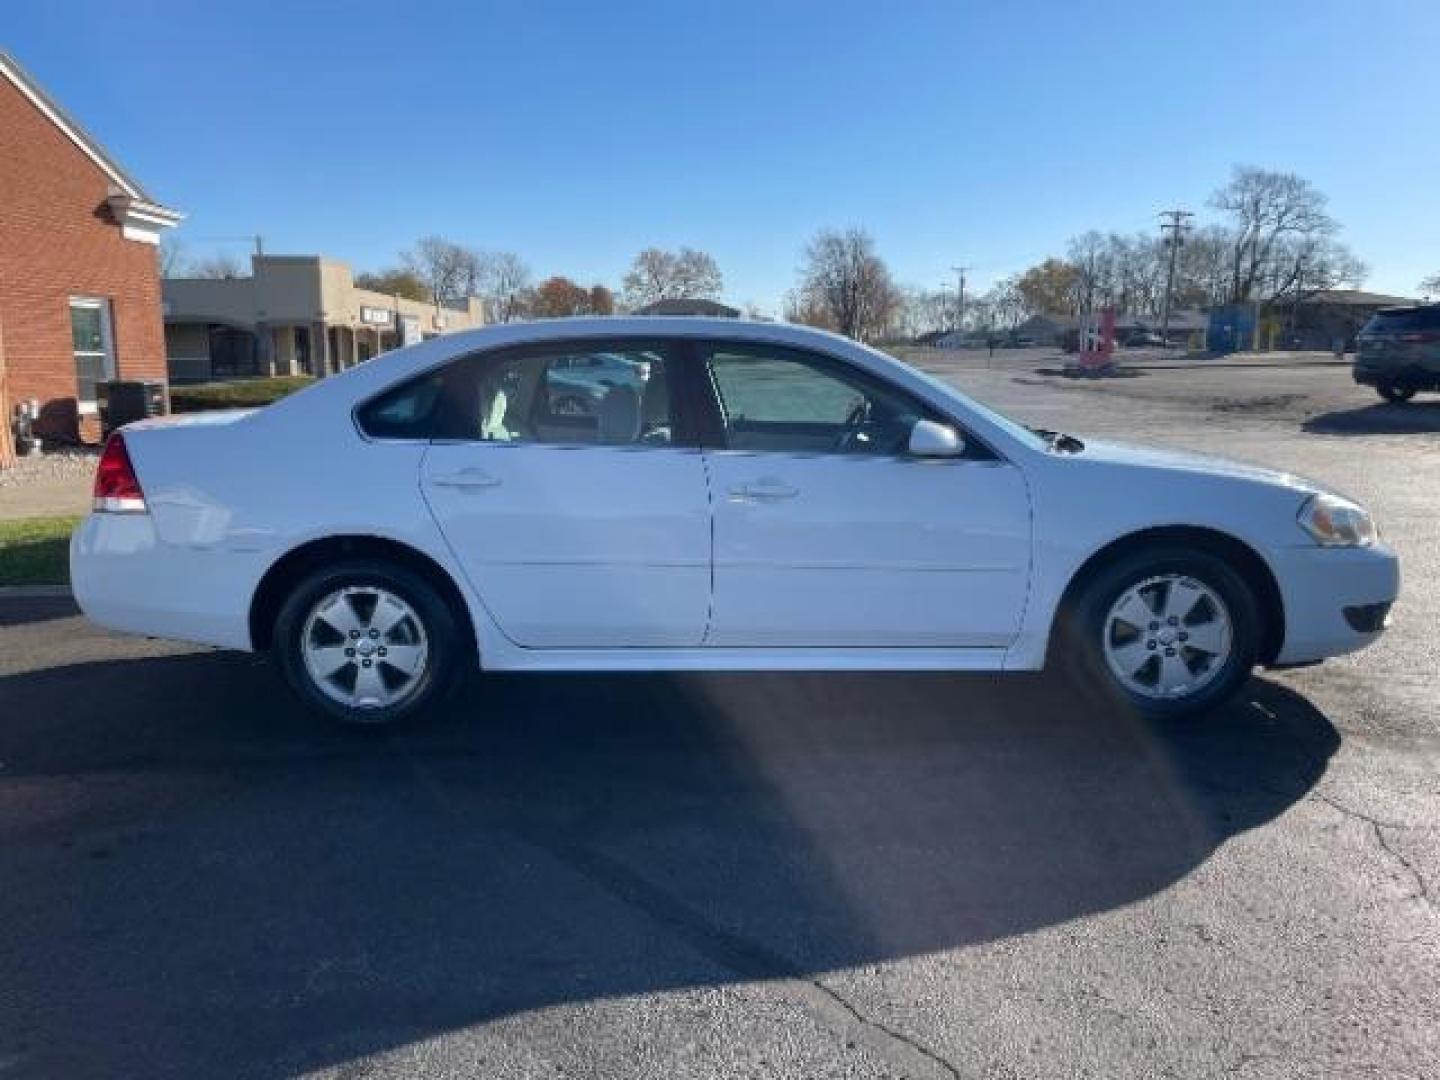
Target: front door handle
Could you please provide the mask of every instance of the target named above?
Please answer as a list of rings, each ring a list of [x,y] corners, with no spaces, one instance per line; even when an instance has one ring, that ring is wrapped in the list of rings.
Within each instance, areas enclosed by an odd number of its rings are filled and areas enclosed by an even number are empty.
[[[775,501],[797,497],[799,489],[777,480],[766,478],[755,481],[740,484],[731,488],[730,493],[732,497],[739,500]]]
[[[435,486],[465,489],[481,489],[497,487],[502,483],[500,479],[480,468],[467,468],[455,472],[431,477],[428,482]]]

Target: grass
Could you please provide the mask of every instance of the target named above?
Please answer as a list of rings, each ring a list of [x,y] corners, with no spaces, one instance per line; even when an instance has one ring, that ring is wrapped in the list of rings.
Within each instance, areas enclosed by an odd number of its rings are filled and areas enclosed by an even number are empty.
[[[68,583],[68,548],[70,535],[81,518],[77,516],[63,516],[0,521],[0,586],[64,585]]]
[[[172,386],[170,393],[172,411],[177,413],[236,408],[262,407],[311,384],[315,380],[308,376],[279,376],[275,377],[176,386]]]

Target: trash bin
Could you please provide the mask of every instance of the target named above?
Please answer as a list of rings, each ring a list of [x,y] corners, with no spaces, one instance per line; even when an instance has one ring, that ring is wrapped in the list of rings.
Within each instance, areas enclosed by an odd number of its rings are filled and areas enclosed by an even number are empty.
[[[168,399],[166,383],[158,380],[111,380],[100,384],[98,388],[98,405],[103,431],[107,433],[134,421],[165,414],[168,410]]]

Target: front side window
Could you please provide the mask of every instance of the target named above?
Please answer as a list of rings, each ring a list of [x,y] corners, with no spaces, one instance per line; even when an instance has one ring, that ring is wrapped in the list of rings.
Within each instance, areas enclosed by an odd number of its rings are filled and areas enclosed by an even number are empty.
[[[115,363],[110,317],[109,301],[101,298],[72,298],[70,302],[70,316],[73,354],[76,373],[77,391],[76,397],[81,412],[91,412],[95,410],[98,398],[98,384],[115,378]]]
[[[562,346],[517,350],[468,358],[383,395],[362,408],[359,422],[368,435],[383,438],[410,437],[559,445],[668,446],[674,442],[667,359],[659,349]]]
[[[720,405],[725,447],[732,450],[807,453],[897,455],[906,452],[911,430],[919,419],[934,419],[927,408],[907,394],[821,357],[795,350],[768,347],[726,346],[712,351],[709,360],[710,373]]]

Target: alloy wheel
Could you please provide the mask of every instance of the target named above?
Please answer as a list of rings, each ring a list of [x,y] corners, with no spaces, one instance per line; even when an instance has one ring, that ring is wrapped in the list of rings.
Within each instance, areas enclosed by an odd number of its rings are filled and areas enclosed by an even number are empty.
[[[1156,700],[1189,697],[1204,688],[1220,674],[1232,652],[1234,638],[1230,613],[1218,592],[1197,579],[1176,572],[1146,578],[1125,590],[1113,604],[1103,623],[1103,654],[1112,673],[1125,688],[1142,697]]]
[[[429,646],[423,622],[405,599],[386,589],[373,586],[346,587],[326,595],[312,606],[301,635],[301,649],[307,671],[315,685],[327,696],[348,708],[377,709],[395,705],[417,691],[429,661]]]

